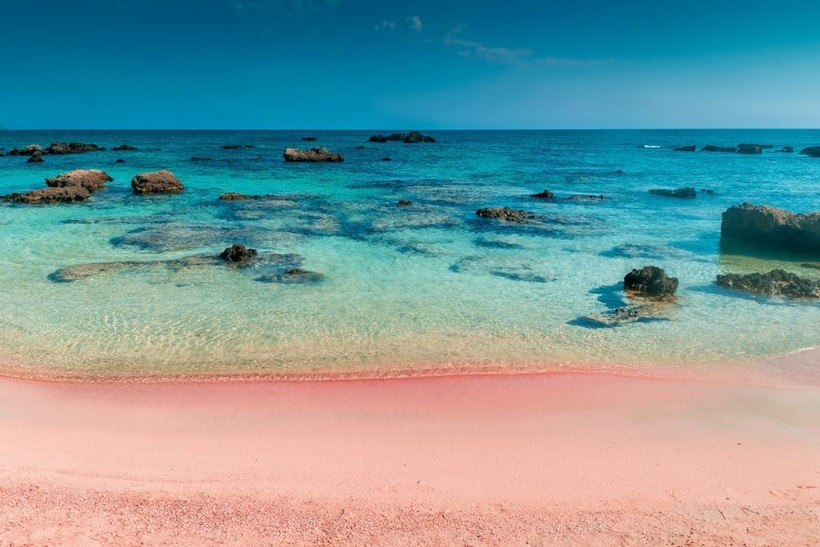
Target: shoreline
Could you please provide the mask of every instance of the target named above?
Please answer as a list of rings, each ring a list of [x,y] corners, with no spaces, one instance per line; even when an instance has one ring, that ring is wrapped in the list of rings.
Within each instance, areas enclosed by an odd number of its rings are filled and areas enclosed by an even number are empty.
[[[180,543],[260,542],[314,544],[569,543],[809,544],[820,540],[820,385],[786,378],[768,373],[704,378],[634,376],[608,372],[420,377],[388,380],[107,383],[36,382],[0,377],[0,434],[6,448],[0,459],[0,541],[15,543]],[[783,358],[798,368],[812,364],[813,353]]]

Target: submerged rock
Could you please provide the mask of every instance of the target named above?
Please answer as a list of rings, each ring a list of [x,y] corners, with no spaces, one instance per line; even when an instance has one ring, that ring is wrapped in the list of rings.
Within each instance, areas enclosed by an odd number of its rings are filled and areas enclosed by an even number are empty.
[[[231,263],[244,264],[254,259],[258,254],[256,249],[248,248],[242,244],[233,244],[232,246],[227,248],[219,255],[221,259]]]
[[[694,198],[698,195],[695,189],[691,187],[682,187],[684,188],[673,189],[654,189],[648,190],[651,194],[668,197],[683,198]]]
[[[565,199],[571,201],[599,201],[607,199],[603,194],[596,195],[584,194],[575,194],[566,197]]]
[[[397,202],[398,207],[399,206],[408,206],[412,205],[412,201],[408,199],[402,199]]]
[[[645,322],[657,320],[654,316],[656,310],[653,306],[641,305],[639,306],[627,306],[615,308],[603,313],[588,315],[581,318],[572,323],[588,327],[599,328],[610,328],[636,322]]]
[[[738,289],[771,296],[780,295],[796,298],[820,298],[820,279],[808,278],[801,277],[795,274],[777,268],[767,273],[737,274],[718,275],[716,281],[717,285],[727,288]]]
[[[733,153],[737,151],[737,147],[723,147],[712,145],[705,145],[700,151],[713,152],[729,152]]]
[[[258,195],[256,194],[251,195],[234,192],[228,192],[220,195],[218,199],[222,201],[239,201],[262,200],[279,200],[284,198],[273,194]]]
[[[241,144],[228,144],[226,145],[222,145],[221,148],[227,150],[233,150],[245,148],[246,149],[251,149],[255,148],[255,146],[251,144],[239,145]]]
[[[340,162],[344,161],[343,155],[339,153],[332,153],[327,148],[321,147],[315,147],[308,150],[303,150],[295,148],[287,148],[282,155],[287,162]]]
[[[80,186],[91,192],[104,188],[105,183],[114,180],[108,174],[101,170],[87,170],[80,169],[62,173],[55,177],[45,179],[46,184],[50,187],[59,187]]]
[[[90,195],[87,189],[80,186],[70,186],[66,187],[52,187],[7,195],[2,197],[2,201],[10,201],[28,204],[43,204],[66,203],[79,202],[87,200]]]
[[[816,146],[812,147],[808,147],[803,149],[799,152],[799,154],[804,155],[808,155],[814,157],[820,157],[820,146]]]
[[[123,144],[119,146],[117,146],[112,148],[113,151],[133,151],[138,150],[138,148],[127,144]]]
[[[196,162],[203,162],[212,161],[212,158],[208,157],[198,156],[192,156],[189,161]]]
[[[57,155],[74,154],[89,152],[105,151],[105,147],[100,147],[95,144],[90,144],[76,142],[68,143],[63,143],[55,142],[45,149],[45,153]]]
[[[737,152],[743,154],[762,154],[763,149],[764,145],[752,144],[739,144],[737,147]],[[766,147],[770,147],[772,146],[764,146]]]
[[[544,190],[538,193],[532,194],[531,197],[539,199],[542,199],[551,200],[555,199],[555,195],[550,191],[546,189],[544,189]]]
[[[697,147],[695,146],[697,145],[688,145],[686,146],[680,146],[673,148],[673,151],[691,152],[695,152]]]
[[[674,297],[676,291],[679,283],[677,278],[669,277],[663,269],[655,266],[646,266],[641,269],[634,269],[624,277],[624,289],[626,292],[636,296],[646,296],[656,298],[669,298]]]
[[[324,275],[320,273],[301,269],[302,268],[291,268],[277,274],[261,276],[255,280],[266,283],[280,283],[285,284],[308,283],[316,283],[324,280]]]
[[[773,248],[820,252],[820,212],[796,214],[789,211],[768,206],[757,206],[747,202],[730,207],[722,214],[721,236],[729,236],[755,245]]]
[[[783,146],[779,152],[784,153],[793,153],[794,151],[794,147],[790,146]]]
[[[533,220],[540,219],[540,217],[534,213],[528,211],[513,209],[509,207],[488,207],[479,209],[476,211],[476,215],[483,218],[519,223],[529,220]]]
[[[317,141],[317,138],[314,136],[304,136],[306,137],[302,137],[302,141],[309,142]]]
[[[172,172],[165,170],[143,173],[135,175],[130,183],[135,194],[153,194],[180,193],[185,189],[182,183]]]

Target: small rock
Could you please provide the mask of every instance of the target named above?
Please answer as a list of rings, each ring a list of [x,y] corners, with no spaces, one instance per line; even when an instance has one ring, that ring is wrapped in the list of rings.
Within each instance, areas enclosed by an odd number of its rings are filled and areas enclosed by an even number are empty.
[[[502,220],[510,222],[521,223],[527,220],[539,219],[539,216],[529,211],[513,209],[509,207],[488,207],[479,209],[476,211],[476,215],[483,218]]]
[[[27,163],[44,163],[43,154],[39,151],[34,151],[27,161]]]
[[[820,298],[820,279],[806,278],[797,275],[780,269],[776,269],[764,274],[754,273],[745,275],[735,274],[718,275],[716,282],[720,287],[739,289],[771,296],[780,295],[796,298]]]
[[[663,196],[667,197],[684,198],[694,198],[698,195],[694,188],[690,187],[685,187],[672,190],[673,189],[652,189],[648,191],[655,195]]]
[[[680,146],[673,148],[673,151],[690,152],[695,152],[697,147],[695,146],[697,145],[688,145],[686,146]]]
[[[133,191],[137,194],[150,194],[181,193],[184,189],[184,185],[172,172],[165,170],[160,171],[137,174],[132,179],[131,184]]]
[[[102,189],[106,183],[114,180],[102,170],[87,170],[79,169],[60,174],[55,177],[44,179],[48,187],[60,187],[79,186],[85,188],[87,191],[92,192]]]
[[[314,136],[304,136],[306,137],[302,137],[302,141],[308,142],[312,142],[317,140],[318,139]]]
[[[639,270],[634,269],[624,277],[624,290],[628,293],[638,296],[646,296],[656,298],[670,298],[674,296],[679,283],[677,278],[669,277],[663,269],[655,266],[646,266]]]
[[[712,145],[705,145],[700,151],[713,152],[729,152],[733,153],[737,151],[737,147],[723,147]]]
[[[412,201],[408,199],[402,199],[398,201],[397,205],[402,206],[408,206],[412,205]]]
[[[555,196],[552,192],[546,189],[545,188],[542,192],[536,193],[531,195],[531,197],[541,199],[552,200],[556,197]]]
[[[11,201],[28,204],[43,204],[66,203],[80,202],[88,199],[90,195],[87,189],[80,186],[69,186],[65,187],[52,187],[7,195],[2,197],[2,201]]]
[[[122,145],[115,147],[112,148],[113,151],[133,151],[138,150],[138,148],[127,144],[122,144]]]
[[[341,162],[345,159],[342,154],[334,153],[323,147],[315,147],[308,150],[303,150],[295,148],[288,148],[283,152],[284,159],[288,162]]]
[[[257,249],[249,248],[242,244],[233,244],[232,246],[227,248],[220,254],[220,258],[228,262],[242,264],[249,262],[257,256]]]

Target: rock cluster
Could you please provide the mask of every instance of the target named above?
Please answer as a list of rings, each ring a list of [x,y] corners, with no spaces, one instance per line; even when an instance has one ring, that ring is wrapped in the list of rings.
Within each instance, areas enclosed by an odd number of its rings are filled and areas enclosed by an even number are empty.
[[[727,288],[738,289],[771,296],[782,295],[797,298],[820,298],[820,279],[806,278],[797,275],[780,269],[776,269],[766,273],[755,273],[743,275],[737,274],[718,275],[716,281],[719,286]]]
[[[483,218],[519,223],[540,218],[537,214],[528,211],[513,209],[509,207],[489,207],[476,210],[476,215]]]
[[[415,143],[435,143],[436,139],[428,135],[424,135],[418,131],[412,131],[408,133],[394,133],[386,136],[379,134],[371,136],[368,140],[368,142],[383,143],[394,141],[394,142]]]
[[[79,169],[64,173],[54,177],[44,179],[48,187],[59,187],[80,186],[91,192],[99,190],[103,188],[105,183],[114,180],[108,174],[101,170],[85,170]]]

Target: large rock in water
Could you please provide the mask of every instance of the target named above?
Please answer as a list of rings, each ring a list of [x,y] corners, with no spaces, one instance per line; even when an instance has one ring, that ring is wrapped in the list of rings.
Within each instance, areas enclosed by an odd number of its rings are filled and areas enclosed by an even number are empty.
[[[737,147],[737,152],[743,154],[762,154],[764,146],[756,144],[739,144]]]
[[[754,273],[745,275],[735,274],[718,275],[716,281],[719,286],[728,288],[739,289],[771,296],[776,295],[783,295],[798,298],[820,298],[820,279],[804,278],[792,273],[777,269],[764,274]]]
[[[628,293],[632,293],[638,296],[646,296],[656,298],[670,298],[674,296],[679,283],[677,278],[669,277],[663,269],[655,266],[646,266],[641,269],[634,269],[624,277],[624,288]]]
[[[502,220],[510,222],[516,222],[520,223],[525,221],[540,218],[536,214],[528,211],[513,209],[509,207],[489,207],[476,210],[476,215],[483,218]]]
[[[27,163],[44,163],[43,154],[39,151],[34,151],[27,161]]]
[[[812,156],[813,157],[820,157],[820,146],[815,146],[813,147],[809,147],[802,149],[799,153],[799,154]]]
[[[721,236],[733,237],[748,243],[760,246],[816,252],[820,252],[820,212],[796,214],[789,211],[768,206],[757,206],[747,202],[731,207],[722,214]]]
[[[435,143],[436,139],[428,135],[424,135],[418,131],[411,131],[408,133],[394,133],[386,136],[379,134],[371,136],[368,140],[368,142],[381,143],[392,142],[390,141],[409,143]]]
[[[41,204],[68,203],[84,201],[88,199],[90,195],[88,191],[84,188],[79,186],[71,186],[67,187],[52,187],[3,196],[3,201],[11,201],[28,204]]]
[[[43,150],[41,146],[37,144],[31,144],[21,149],[15,148],[8,152],[8,155],[13,156],[32,156],[36,151],[42,154]]]
[[[308,150],[303,150],[295,148],[287,148],[283,154],[285,160],[289,162],[341,162],[345,159],[341,153],[333,153],[323,147],[315,147]]]
[[[102,170],[85,170],[79,169],[64,173],[54,177],[45,179],[46,184],[50,187],[57,187],[80,186],[91,192],[102,189],[106,183],[114,179]]]
[[[723,147],[712,145],[705,145],[700,151],[715,152],[736,152],[738,147]]]
[[[180,193],[185,189],[182,183],[172,172],[165,170],[138,174],[132,178],[131,185],[134,192],[138,194],[153,194],[176,193]]]

